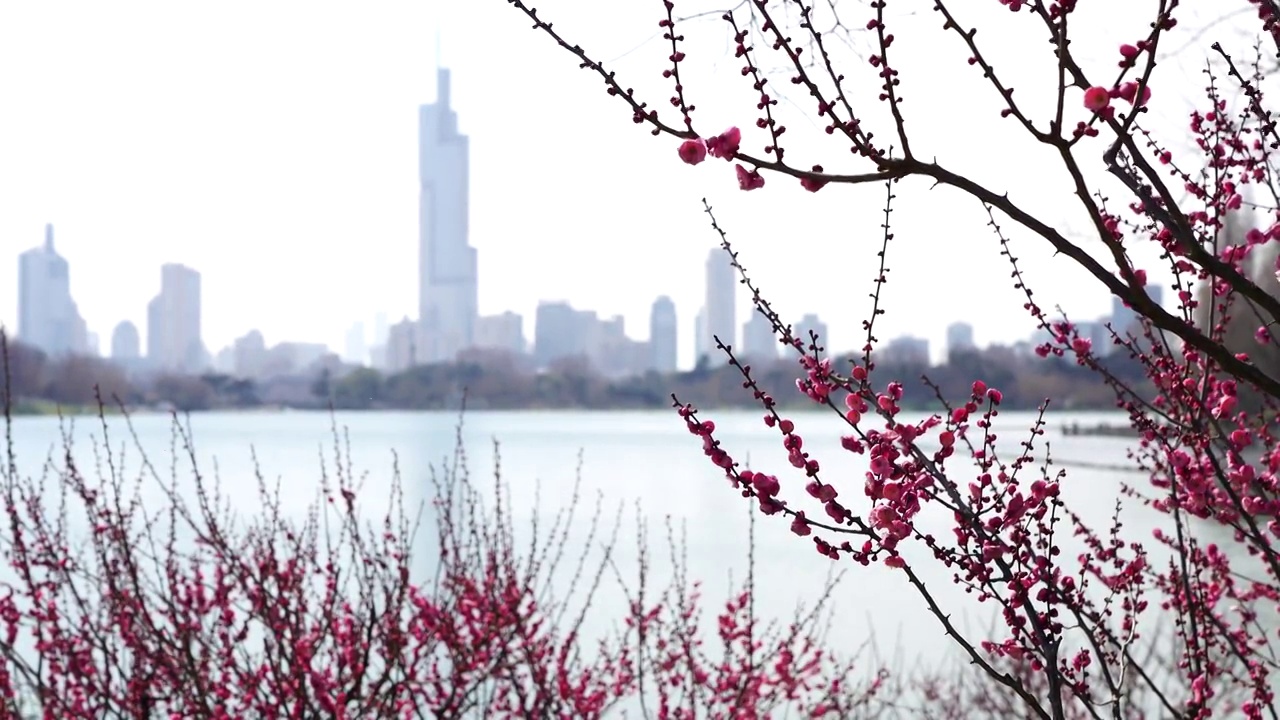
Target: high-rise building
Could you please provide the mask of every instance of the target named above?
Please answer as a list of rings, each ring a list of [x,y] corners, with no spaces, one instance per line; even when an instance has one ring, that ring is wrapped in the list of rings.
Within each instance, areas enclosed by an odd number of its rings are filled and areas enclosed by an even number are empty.
[[[1154,303],[1158,306],[1163,307],[1163,286],[1149,282],[1144,288]],[[1261,274],[1263,280],[1270,279],[1270,285],[1260,285],[1265,290],[1270,290],[1275,284],[1278,279],[1274,271]]]
[[[1120,298],[1112,296],[1112,311],[1109,318],[1105,318],[1098,324],[1109,323],[1113,332],[1123,339],[1130,335],[1142,337],[1138,314]],[[1104,326],[1094,333],[1098,338],[1093,341],[1094,352],[1101,355],[1109,355],[1115,344],[1110,334]],[[1157,306],[1163,306],[1163,286],[1149,282],[1143,289]],[[1261,278],[1270,273],[1264,273],[1255,277]]]
[[[17,339],[54,357],[86,352],[87,328],[70,293],[69,264],[54,248],[53,225],[46,225],[44,245],[19,255]]]
[[[115,328],[112,334],[111,345],[111,357],[116,360],[127,361],[133,361],[139,359],[141,352],[140,336],[136,326],[131,321],[122,321]]]
[[[385,370],[387,366],[387,345],[389,337],[389,326],[387,312],[377,312],[375,318],[373,336],[373,343],[369,350],[369,357],[370,367],[380,370]]]
[[[264,374],[267,364],[267,350],[265,340],[260,331],[252,330],[245,335],[235,340],[233,344],[233,362],[234,372],[238,377],[253,379],[259,378]]]
[[[497,315],[480,317],[477,322],[475,333],[474,347],[502,350],[518,354],[525,352],[525,338],[523,334],[523,319],[521,315],[510,311]]]
[[[832,351],[827,325],[815,314],[805,314],[792,328],[792,337],[801,341],[803,345],[803,350],[807,353],[813,343],[813,337],[817,336],[817,345],[828,352]]]
[[[586,354],[589,342],[588,334],[590,330],[594,330],[595,318],[592,312],[589,317],[566,302],[540,302],[536,312],[534,354],[539,367],[545,367],[557,359]]]
[[[954,322],[947,326],[946,333],[947,351],[948,355],[958,352],[971,350],[975,348],[973,326],[966,322]]]
[[[328,347],[321,343],[279,342],[265,352],[263,364],[259,372],[260,377],[273,378],[311,374],[320,369],[330,353]]]
[[[695,354],[695,365],[703,363],[703,358],[709,355],[708,349],[706,346],[706,334],[704,331],[706,325],[705,308],[698,311],[695,317],[695,336],[694,340]]]
[[[738,281],[728,253],[719,248],[715,248],[710,251],[706,264],[706,290],[702,332],[704,336],[702,346],[712,364],[726,363],[728,358],[717,350],[716,338],[725,345],[734,345],[736,341],[736,294]]]
[[[579,318],[586,342],[585,353],[593,370],[606,377],[619,378],[642,374],[648,367],[649,348],[647,344],[635,341],[627,337],[624,316],[616,315],[606,320],[600,318],[595,311],[579,311]]]
[[[364,365],[369,362],[364,323],[356,321],[348,330],[345,336],[344,361],[358,365]]]
[[[161,292],[148,304],[147,355],[149,362],[155,369],[177,372],[193,373],[204,370],[208,361],[201,337],[201,277],[198,272],[181,264],[169,263],[161,267]]]
[[[910,365],[930,366],[930,351],[928,339],[909,336],[901,336],[889,341],[880,352],[880,359],[887,362]],[[873,354],[873,359],[877,357]]]
[[[754,311],[750,315],[748,321],[743,325],[741,355],[751,361],[758,363],[767,363],[778,360],[780,345],[772,324],[766,316],[758,311]]]
[[[1078,337],[1089,340],[1091,344],[1093,354],[1103,357],[1110,355],[1115,346],[1112,334],[1113,330],[1122,337],[1126,336],[1124,331],[1112,321],[1112,329],[1109,330],[1104,320],[1075,323],[1075,331]]]
[[[678,362],[678,326],[676,308],[670,297],[664,295],[657,298],[652,306],[650,321],[650,336],[649,347],[651,354],[649,367],[661,373],[670,373],[676,370]]]
[[[215,373],[226,375],[235,375],[235,351],[233,346],[228,346],[223,348],[213,356],[212,368]]]
[[[1137,315],[1121,298],[1112,296],[1112,310],[1110,318],[1110,322],[1114,331],[1123,337],[1130,327],[1137,320]]]
[[[417,352],[417,362],[454,361],[458,352],[473,345],[478,312],[478,274],[476,250],[468,244],[469,182],[469,138],[458,131],[456,113],[450,108],[450,73],[442,67],[438,72],[436,103],[421,106],[419,111],[420,171],[420,216],[419,315],[425,347]]]
[[[390,327],[386,351],[386,368],[388,372],[399,373],[420,365],[430,363],[421,357],[420,352],[421,327],[406,317],[400,322]]]

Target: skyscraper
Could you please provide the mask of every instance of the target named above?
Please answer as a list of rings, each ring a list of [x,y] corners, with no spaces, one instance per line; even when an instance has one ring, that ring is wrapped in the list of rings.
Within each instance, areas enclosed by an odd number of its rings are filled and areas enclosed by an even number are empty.
[[[235,374],[242,378],[257,378],[261,376],[267,365],[267,349],[264,336],[256,329],[237,339],[233,342],[233,365]]]
[[[1112,296],[1112,312],[1109,320],[1114,331],[1122,336],[1128,331],[1137,318],[1136,314],[1121,298]]]
[[[910,336],[902,336],[890,340],[878,351],[880,360],[887,363],[894,363],[930,367],[930,352],[929,343],[927,339]],[[874,352],[871,358],[876,359],[876,355]]]
[[[650,367],[661,373],[671,373],[677,369],[677,350],[678,346],[677,317],[675,303],[667,296],[659,296],[652,305],[650,323]]]
[[[356,321],[348,330],[344,338],[345,344],[343,360],[349,363],[360,365],[365,365],[368,361],[368,349],[366,343],[365,327],[363,322]]]
[[[972,324],[965,322],[953,322],[946,327],[946,336],[948,357],[957,352],[968,351],[975,348],[974,337],[974,330]]]
[[[746,358],[753,362],[765,364],[776,361],[779,355],[780,344],[776,335],[771,321],[761,312],[757,310],[751,312],[748,321],[743,324],[742,333],[741,356]]]
[[[803,343],[803,349],[806,353],[810,353],[810,346],[814,343],[813,336],[817,337],[817,345],[823,349],[828,354],[833,352],[827,326],[816,314],[805,314],[799,321],[792,326],[792,336]]]
[[[705,308],[698,311],[695,317],[694,339],[695,355],[695,366],[701,366],[704,362],[703,358],[708,356],[708,350],[706,346],[706,336],[704,329],[706,324],[705,319]]]
[[[725,345],[734,345],[736,341],[736,306],[737,276],[727,253],[720,248],[712,248],[706,263],[706,283],[701,346],[713,365],[727,362],[727,357],[717,350],[716,337]]]
[[[417,362],[453,361],[459,351],[472,345],[478,312],[477,253],[468,243],[469,183],[469,138],[458,131],[456,114],[450,107],[450,70],[439,68],[436,102],[419,108],[420,172],[420,211],[419,318],[424,346],[417,354]]]
[[[478,348],[497,349],[517,354],[524,353],[526,349],[523,331],[523,317],[509,310],[499,315],[485,316],[478,318],[475,331],[474,346]]]
[[[148,304],[147,345],[147,358],[155,369],[177,372],[199,372],[207,365],[201,334],[201,278],[198,272],[183,265],[170,263],[161,267],[161,292]]]
[[[537,307],[534,332],[534,355],[539,367],[546,367],[557,359],[586,354],[589,342],[588,334],[595,324],[594,319],[575,309],[567,302],[557,301],[553,302],[543,301]]]
[[[86,352],[87,329],[70,294],[69,263],[55,251],[53,225],[46,225],[44,245],[19,254],[18,301],[18,314],[17,339],[42,351],[53,357]]]
[[[136,326],[131,322],[126,320],[119,323],[113,331],[111,343],[111,357],[116,360],[127,361],[137,360],[140,356],[140,337]]]

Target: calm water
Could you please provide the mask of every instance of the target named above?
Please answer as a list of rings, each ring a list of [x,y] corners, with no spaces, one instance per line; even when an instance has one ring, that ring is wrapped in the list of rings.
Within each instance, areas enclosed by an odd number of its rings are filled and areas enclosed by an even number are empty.
[[[650,521],[650,543],[659,571],[667,567],[663,516],[686,523],[691,574],[703,580],[708,599],[723,600],[731,577],[742,578],[746,563],[747,514],[744,502],[702,454],[700,443],[673,412],[469,412],[462,432],[473,477],[486,481],[494,472],[493,439],[501,442],[502,473],[511,487],[516,514],[526,520],[534,514],[534,482],[541,482],[542,513],[568,502],[580,451],[584,494],[589,501],[597,490],[603,494],[608,526],[619,503],[625,504],[619,559],[624,571],[634,568],[635,503]],[[190,419],[201,469],[211,475],[216,465],[223,493],[241,514],[258,511],[251,448],[268,480],[280,479],[286,512],[301,513],[315,498],[322,458],[332,467],[333,440],[330,414],[286,413],[195,415]],[[837,592],[832,643],[851,654],[873,637],[881,653],[911,665],[919,658],[938,659],[951,649],[941,629],[898,571],[841,562],[848,572]],[[411,504],[426,498],[430,466],[442,463],[454,449],[456,413],[338,413],[335,421],[349,433],[352,462],[367,474],[361,503],[374,514],[384,506],[395,457]],[[791,535],[781,518],[760,517],[757,526],[758,612],[785,619],[823,583],[833,563],[814,552],[811,542]],[[788,465],[778,432],[765,427],[755,412],[706,412],[718,425],[717,437],[739,458],[784,480],[784,497],[803,495],[803,476]],[[824,479],[844,489],[844,499],[861,511],[863,459],[839,448],[841,424],[833,415],[813,413],[794,416],[806,448],[822,463]],[[1050,416],[1049,440],[1056,460],[1123,465],[1129,439],[1064,437],[1059,428],[1066,423],[1124,422],[1116,415],[1062,413]],[[1141,481],[1140,475],[1090,467],[1072,467],[1063,491],[1073,508],[1100,524],[1110,517],[1121,481]],[[35,475],[50,452],[61,455],[58,418],[17,418],[14,431],[20,469]],[[956,611],[952,617],[976,631],[989,626],[989,608],[973,603],[952,585],[949,573],[921,557],[929,586]],[[161,474],[169,473],[172,421],[165,415],[146,415],[133,418],[139,441]],[[91,437],[101,441],[102,430],[94,417],[74,420],[75,456],[84,468],[93,466]],[[1003,447],[1012,453],[1033,421],[1030,414],[1008,413],[1000,416],[995,430],[1004,436]],[[1147,539],[1156,518],[1133,506],[1125,514],[1127,529]],[[610,611],[623,609],[616,591],[600,596],[594,628],[606,628]],[[126,442],[122,420],[108,420],[113,448]],[[946,514],[933,514],[926,521],[938,535],[948,532]],[[129,464],[136,469],[136,452],[128,448]]]

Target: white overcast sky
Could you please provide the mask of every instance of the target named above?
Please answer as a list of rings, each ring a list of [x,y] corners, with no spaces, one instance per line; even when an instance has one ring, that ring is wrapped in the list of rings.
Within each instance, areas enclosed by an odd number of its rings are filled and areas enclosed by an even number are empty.
[[[764,290],[787,319],[818,311],[840,349],[860,345],[879,241],[883,187],[831,187],[811,196],[778,176],[750,195],[737,191],[731,165],[715,160],[693,168],[678,163],[673,142],[632,126],[629,111],[503,0],[354,2],[265,0],[212,3],[109,2],[0,3],[0,323],[16,324],[16,255],[40,242],[45,221],[56,224],[58,248],[71,262],[73,294],[105,349],[114,324],[128,318],[144,328],[146,302],[158,291],[160,264],[180,261],[202,272],[205,337],[212,352],[255,327],[270,341],[321,341],[339,350],[347,326],[385,310],[393,321],[415,312],[417,244],[416,105],[434,100],[438,32],[463,130],[472,137],[471,240],[480,253],[480,306],[484,314],[512,309],[525,315],[527,335],[539,299],[562,299],[606,315],[624,314],[632,337],[646,338],[650,303],[659,293],[673,295],[680,313],[682,356],[690,359],[705,257],[716,241],[702,213],[700,198],[707,196]],[[1064,231],[1085,230],[1052,156],[1028,142],[1012,120],[1000,120],[992,90],[965,61],[968,53],[933,12],[897,16],[892,29],[914,150],[1006,192]],[[1031,329],[980,207],[956,193],[915,181],[898,186],[881,338],[908,333],[928,336],[939,350],[945,325],[961,318],[975,323],[979,343],[1022,339]],[[539,11],[672,118],[661,73],[668,51],[658,36],[660,1],[543,0]],[[753,93],[739,74],[724,23],[710,18],[686,25],[686,84],[697,107],[695,127],[707,135],[740,124],[746,148],[759,152]],[[1035,117],[1045,119],[1053,80],[1051,48],[1026,14],[1010,15],[994,2],[952,3],[983,28],[977,37]],[[1247,57],[1250,39],[1224,24],[1197,38],[1190,30],[1246,4],[1231,0],[1184,22],[1180,50],[1156,75],[1151,126],[1180,129],[1205,80],[1199,73],[1214,39]],[[1118,44],[1142,37],[1155,1],[1082,3],[1074,50],[1099,83],[1114,75]],[[1041,242],[1013,229],[1013,242],[1042,304],[1087,320],[1106,312],[1111,300],[1065,261],[1050,259]],[[777,75],[788,94],[782,112],[794,161],[849,173],[867,169],[812,123],[812,104]],[[889,130],[865,65],[846,55],[856,101],[871,125]],[[849,26],[861,29],[870,15],[864,4],[841,0]],[[725,6],[698,0],[676,4],[680,15]],[[1077,90],[1068,106],[1083,119]],[[1153,279],[1169,277],[1148,261]]]

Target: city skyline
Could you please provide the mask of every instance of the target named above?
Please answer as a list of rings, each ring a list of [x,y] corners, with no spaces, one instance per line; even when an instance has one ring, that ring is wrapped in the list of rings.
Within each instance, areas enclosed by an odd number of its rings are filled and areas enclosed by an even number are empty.
[[[394,372],[423,364],[454,361],[462,351],[496,349],[522,355],[530,349],[537,365],[544,368],[563,358],[584,356],[598,372],[613,376],[680,369],[679,311],[668,295],[657,296],[652,306],[647,340],[635,340],[627,334],[623,315],[602,319],[596,311],[576,309],[569,302],[540,300],[534,321],[534,345],[527,346],[521,314],[510,311],[480,317],[476,300],[479,280],[476,248],[469,245],[469,137],[459,132],[459,118],[450,105],[450,69],[438,66],[436,101],[418,106],[419,221],[419,317],[403,319],[370,346],[361,320],[346,329],[340,356],[324,343],[281,341],[269,346],[259,329],[253,328],[214,354],[202,336],[201,273],[177,262],[162,264],[160,292],[146,304],[145,335],[127,318],[114,325],[108,357],[124,362],[131,369],[197,374],[211,370],[252,377],[271,370],[299,371],[331,354],[352,365],[366,365]],[[54,251],[52,225],[46,225],[44,245],[19,255],[19,338],[56,356],[71,353],[99,355],[98,339],[79,315],[70,291],[68,262]],[[696,317],[695,357],[719,364],[726,359],[713,347],[717,339],[737,347],[737,276],[732,261],[721,248],[711,248],[705,261],[704,302]],[[826,325],[809,313],[795,326],[798,334],[814,328],[826,337]],[[147,352],[139,353],[143,336]]]
[[[452,107],[450,68],[436,67],[436,100],[418,107],[419,236],[418,245],[419,316],[404,318],[383,333],[384,315],[379,314],[372,346],[360,320],[345,329],[340,356],[331,344],[289,340],[268,344],[256,326],[213,354],[203,339],[202,274],[184,264],[169,262],[162,265],[160,292],[146,304],[145,355],[136,367],[158,371],[196,374],[212,370],[252,377],[264,372],[298,372],[324,359],[326,368],[338,368],[327,359],[396,372],[418,365],[456,361],[464,351],[499,350],[521,356],[529,352],[537,367],[546,368],[565,358],[582,357],[600,374],[619,376],[680,369],[679,308],[668,296],[658,295],[651,308],[647,339],[629,337],[623,315],[602,316],[594,309],[575,308],[570,301],[540,299],[533,319],[533,345],[527,344],[523,315],[509,310],[483,317],[478,313],[478,253],[469,241],[470,138],[459,131],[459,117]],[[71,293],[69,262],[55,251],[53,224],[46,224],[43,245],[19,254],[19,338],[55,356],[74,353],[99,355],[98,333],[89,330]],[[711,247],[704,262],[703,303],[695,314],[694,364],[722,365],[728,357],[717,349],[717,342],[731,346],[739,357],[759,362],[778,357],[771,323],[752,309],[740,329],[737,320],[739,269],[724,248]],[[948,324],[943,348],[910,334],[893,337],[883,346],[886,356],[928,364],[940,354],[974,346],[972,323],[958,321]],[[1114,297],[1109,317],[1078,323],[1081,336],[1090,338],[1104,355],[1108,344],[1107,319],[1123,333],[1135,314]],[[807,344],[815,338],[829,354],[852,350],[835,344],[826,322],[817,313],[806,313],[792,325],[792,336]],[[110,356],[133,366],[139,359],[139,332],[127,318],[113,326]],[[1151,296],[1159,303],[1162,289],[1157,286]],[[1033,339],[1014,343],[1025,348],[1036,343]]]
[[[287,372],[301,371],[331,355],[338,362],[396,372],[416,365],[453,360],[462,351],[497,349],[531,357],[538,367],[549,367],[558,360],[584,356],[599,373],[614,376],[681,369],[678,363],[678,309],[668,296],[658,296],[651,306],[648,340],[636,340],[626,333],[624,316],[601,317],[595,310],[577,308],[563,300],[540,300],[534,319],[532,345],[524,333],[523,316],[511,311],[471,319],[475,337],[448,358],[423,357],[423,348],[431,348],[424,322],[407,317],[387,329],[383,312],[376,317],[372,345],[361,320],[348,327],[340,351],[327,344],[286,340],[268,344],[259,330],[253,328],[214,354],[202,340],[201,274],[176,262],[162,265],[160,291],[147,305],[146,353],[140,354],[140,333],[129,319],[114,325],[109,352],[100,355],[121,361],[126,367],[184,373],[213,371],[252,376],[266,369]],[[98,335],[87,328],[69,291],[70,263],[55,250],[53,225],[47,224],[43,244],[19,254],[19,312],[23,325],[16,337],[56,357],[76,353],[99,356]],[[739,329],[732,323],[737,284],[731,262],[717,249],[711,249],[704,266],[704,303],[696,315],[697,334],[692,340],[699,357],[710,351],[713,336],[733,346],[738,357],[758,362],[779,357],[778,341],[768,320],[754,311]],[[948,323],[941,347],[908,333],[889,337],[880,342],[881,357],[927,364],[948,358],[954,351],[975,348],[973,323],[959,320]],[[1101,356],[1111,353],[1111,331],[1127,332],[1137,315],[1113,297],[1109,314],[1097,318],[1073,320],[1079,336],[1090,339]],[[808,313],[792,324],[792,335],[807,343],[815,333],[826,352],[848,354],[854,349],[830,345],[828,327],[818,314]],[[1042,329],[1005,346],[1028,354],[1046,337]],[[1157,304],[1162,303],[1162,288],[1148,284],[1147,291]],[[1266,258],[1254,256],[1250,272],[1256,272]],[[714,330],[706,318],[715,318],[719,331]],[[712,356],[711,364],[721,364],[724,358]],[[477,279],[474,275],[466,280],[474,287]],[[323,367],[338,368],[327,361]]]
[[[617,129],[630,121],[625,110],[514,16],[483,24],[479,8],[449,6],[442,17],[418,3],[392,2],[373,11],[317,7],[286,1],[255,11],[252,27],[233,21],[235,10],[211,15],[180,8],[163,9],[173,33],[159,37],[144,31],[155,4],[126,2],[109,9],[79,4],[75,20],[38,4],[0,9],[0,63],[11,68],[41,56],[29,72],[0,75],[0,149],[7,161],[0,169],[0,277],[16,277],[16,257],[50,220],[59,227],[59,250],[75,262],[71,287],[90,330],[104,338],[125,318],[142,328],[158,265],[177,261],[202,272],[205,343],[219,349],[256,327],[271,341],[321,342],[340,349],[351,322],[418,314],[418,271],[411,257],[420,238],[417,109],[436,93],[434,33],[442,29],[461,131],[472,138],[470,243],[483,259],[478,304],[481,315],[513,311],[531,320],[541,298],[554,293],[608,317],[622,315],[633,337],[645,338],[653,297],[667,294],[680,309],[681,366],[692,362],[695,315],[703,294],[701,262],[715,242],[699,200],[706,196],[767,297],[788,320],[816,310],[832,330],[832,347],[856,347],[873,277],[882,188],[834,188],[812,196],[777,180],[762,192],[740,193],[726,164],[680,165],[671,142]],[[977,341],[1014,342],[1032,329],[1012,286],[968,287],[964,281],[1003,261],[993,237],[954,237],[981,209],[957,205],[943,193],[920,195],[905,187],[897,208],[883,323],[886,334],[917,333],[941,348],[947,322],[928,299],[943,292],[949,307],[986,314]],[[1070,232],[1078,219],[1053,214],[1055,185],[1019,185],[1035,158],[1018,146],[992,156],[1004,132],[993,109],[991,126],[948,127],[971,140],[961,146],[935,143],[937,132],[922,126],[920,142],[981,177],[1003,177],[1029,208]],[[1050,271],[1050,254],[1016,228],[1011,240],[1045,309],[1060,305],[1074,318],[1106,314],[1109,298],[1076,293],[1080,276]],[[602,54],[652,103],[670,93],[663,80],[648,73],[661,42],[602,25],[588,29]],[[694,71],[687,82],[701,94],[696,127],[709,133],[737,123],[747,144],[761,143],[738,84]],[[922,114],[942,110],[969,81],[968,69],[916,66],[904,51],[902,73]],[[844,150],[798,129],[789,94],[780,108],[795,140],[789,154],[815,160]],[[530,58],[529,66],[566,70],[534,73],[526,64],[496,67],[485,58],[495,44]],[[720,38],[724,29],[710,21],[689,24],[691,43]],[[16,293],[0,293],[0,323],[17,326]],[[646,26],[652,7],[622,9],[632,28]],[[1126,9],[1113,22],[1118,39],[1133,29]],[[1114,47],[1079,48],[1082,57],[1109,58]],[[1168,278],[1153,258],[1139,258],[1158,282]],[[537,112],[551,98],[574,113]],[[548,0],[545,13],[568,13],[565,0]],[[909,257],[925,252],[938,262],[908,267]],[[745,320],[750,300],[740,292],[735,315]],[[980,109],[993,99],[980,95],[963,100]],[[289,54],[279,53],[279,37],[291,36]],[[1172,125],[1186,117],[1162,104]],[[810,238],[804,255],[792,237]],[[228,58],[224,41],[241,49]]]

